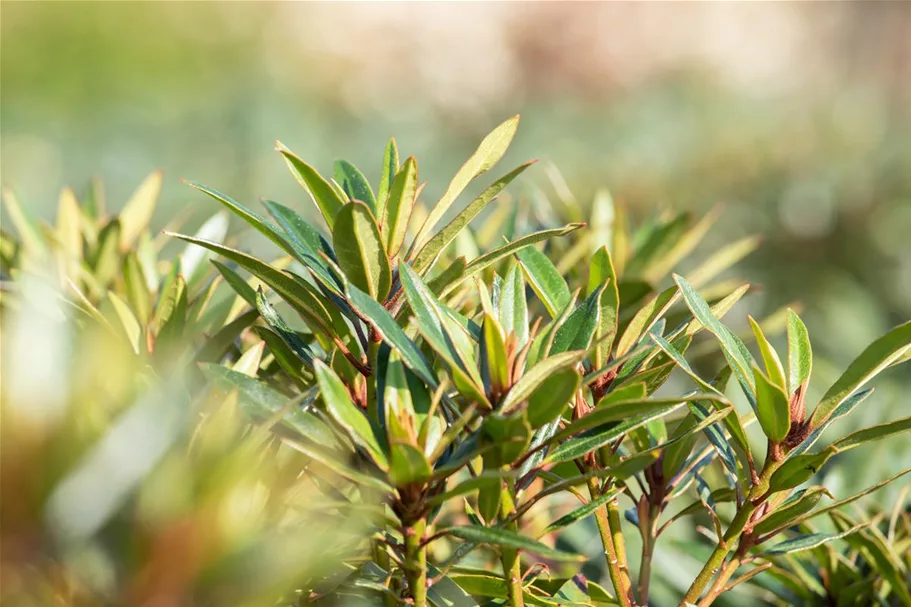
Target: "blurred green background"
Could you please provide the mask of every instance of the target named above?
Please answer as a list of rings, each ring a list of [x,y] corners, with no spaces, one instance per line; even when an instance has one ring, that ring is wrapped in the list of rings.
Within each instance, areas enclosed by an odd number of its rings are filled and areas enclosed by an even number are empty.
[[[911,12],[911,3],[655,3],[452,3],[49,3],[4,1],[0,8],[0,177],[35,215],[51,217],[62,186],[84,189],[94,175],[103,179],[112,208],[121,205],[145,175],[160,167],[166,178],[156,224],[189,210],[198,225],[216,206],[177,181],[183,176],[215,187],[246,203],[264,197],[300,205],[304,196],[272,148],[276,138],[325,171],[338,156],[351,160],[376,180],[383,143],[394,134],[403,153],[421,157],[427,200],[436,197],[481,136],[510,114],[522,113],[522,125],[505,165],[535,156],[559,168],[575,197],[587,201],[604,186],[640,219],[668,206],[701,214],[719,203],[726,209],[706,247],[758,232],[765,245],[743,263],[738,273],[759,286],[746,309],[759,316],[799,301],[817,353],[811,396],[818,395],[869,341],[911,314]],[[864,487],[898,470],[907,444],[891,441],[843,460],[831,471],[833,490]],[[844,425],[861,426],[897,416],[911,379],[901,368],[884,377],[867,409]],[[554,195],[544,163],[525,180]]]

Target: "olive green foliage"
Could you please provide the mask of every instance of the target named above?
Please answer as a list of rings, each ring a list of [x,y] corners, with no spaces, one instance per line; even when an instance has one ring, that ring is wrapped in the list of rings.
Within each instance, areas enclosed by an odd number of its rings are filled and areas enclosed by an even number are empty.
[[[4,454],[4,511],[10,501],[7,477],[40,514],[22,521],[29,528],[52,524],[54,543],[46,549],[67,574],[41,577],[49,595],[107,602],[152,592],[156,575],[176,575],[167,596],[198,603],[327,604],[350,600],[415,605],[650,605],[654,578],[662,580],[662,535],[693,520],[708,538],[687,545],[702,562],[673,601],[707,606],[733,588],[750,588],[768,602],[786,604],[909,604],[909,519],[900,506],[858,518],[842,508],[904,475],[909,469],[855,496],[836,495],[822,484],[825,465],[839,454],[911,429],[908,417],[832,439],[825,430],[866,401],[874,376],[910,358],[911,322],[895,327],[864,350],[816,404],[806,402],[813,369],[811,338],[797,313],[785,310],[739,333],[722,322],[750,287],[721,277],[756,246],[755,239],[736,242],[696,261],[692,254],[717,217],[664,213],[633,230],[623,208],[602,192],[590,209],[538,199],[531,205],[507,198],[506,187],[534,163],[530,161],[476,186],[501,160],[518,129],[516,116],[495,127],[456,173],[438,202],[423,206],[417,159],[402,159],[394,139],[382,151],[377,183],[348,161],[338,161],[329,177],[278,143],[278,151],[315,206],[307,211],[264,200],[265,215],[208,186],[187,182],[271,241],[278,258],[260,259],[226,243],[227,216],[217,215],[192,236],[173,227],[156,239],[147,230],[160,181],[156,174],[143,184],[118,217],[106,215],[97,192],[81,204],[66,190],[55,227],[36,227],[10,193],[5,199],[18,236],[3,234],[2,268],[12,287],[3,296],[4,319],[26,311],[31,280],[54,285],[80,344],[99,331],[128,365],[129,386],[106,390],[105,423],[78,407],[36,439],[19,431],[25,462],[72,443],[81,457],[48,468],[47,492],[26,489],[23,471]],[[177,468],[190,481],[179,504],[151,508],[156,481],[138,476],[121,489],[125,497],[86,524],[71,509],[103,443],[141,413],[173,425],[147,469]],[[580,575],[587,556],[560,540],[569,526],[594,519],[604,581]],[[80,550],[127,564],[104,582],[71,563]],[[244,487],[256,503],[231,520],[210,515]],[[167,562],[168,547],[183,530],[193,530],[187,561]],[[149,507],[155,514],[130,548],[107,533],[147,521]],[[160,255],[162,244],[179,239],[188,243],[176,260]],[[767,337],[784,329],[787,349],[778,353]],[[690,391],[676,394],[671,374],[690,384]],[[755,422],[765,441],[757,445],[746,429]],[[24,585],[41,568],[18,572]]]

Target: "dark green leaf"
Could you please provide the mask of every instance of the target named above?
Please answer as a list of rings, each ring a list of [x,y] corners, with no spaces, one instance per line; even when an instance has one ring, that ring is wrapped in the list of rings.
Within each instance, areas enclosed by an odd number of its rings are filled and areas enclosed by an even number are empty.
[[[515,134],[518,126],[519,116],[514,116],[498,126],[482,140],[477,149],[459,170],[453,178],[440,200],[436,203],[415,238],[416,247],[421,248],[428,241],[433,230],[449,209],[456,199],[473,179],[490,169],[503,157]]]
[[[556,318],[569,302],[571,294],[566,282],[549,258],[533,246],[520,250],[517,255],[529,283],[553,319]]]
[[[780,386],[775,385],[754,363],[753,370],[756,389],[756,400],[757,404],[756,415],[765,435],[774,443],[779,443],[786,438],[790,430],[790,413],[789,400]]]
[[[868,524],[863,524],[851,528],[845,531],[838,533],[817,533],[799,536],[780,543],[762,552],[757,556],[780,556],[804,551],[812,549],[834,540],[839,539],[858,532],[868,526]]]
[[[319,360],[315,360],[314,369],[322,397],[328,411],[335,421],[345,428],[352,440],[366,451],[377,466],[385,470],[388,466],[388,461],[369,421],[362,410],[354,405],[345,386],[333,370]]]
[[[301,185],[308,191],[324,218],[329,229],[333,230],[334,219],[346,202],[327,181],[310,165],[299,158],[279,142],[276,142],[277,149],[285,159],[292,173]]]
[[[804,324],[796,313],[789,309],[787,330],[788,340],[788,357],[789,365],[787,390],[789,394],[795,393],[799,387],[804,386],[808,383],[812,366],[812,354],[810,342],[807,330]]]
[[[528,407],[527,412],[528,420],[532,428],[536,429],[561,416],[578,389],[581,382],[581,375],[574,369],[570,368],[554,372],[541,383],[528,399]]]
[[[334,179],[340,185],[347,195],[350,200],[357,200],[366,204],[372,211],[376,212],[376,198],[367,180],[361,172],[351,163],[345,160],[336,160],[334,167]]]
[[[488,544],[520,550],[557,561],[582,561],[585,557],[556,550],[536,541],[519,534],[500,528],[494,528],[472,525],[466,526],[453,527],[445,530],[451,535],[467,541]]]
[[[871,379],[911,349],[911,320],[896,327],[872,343],[861,354],[829,389],[815,409],[810,420],[812,428],[819,427],[842,402]]]
[[[339,265],[351,284],[370,295],[378,301],[383,301],[391,288],[391,269],[376,221],[366,205],[358,201],[354,201],[345,205],[336,216],[333,229],[333,244]]]

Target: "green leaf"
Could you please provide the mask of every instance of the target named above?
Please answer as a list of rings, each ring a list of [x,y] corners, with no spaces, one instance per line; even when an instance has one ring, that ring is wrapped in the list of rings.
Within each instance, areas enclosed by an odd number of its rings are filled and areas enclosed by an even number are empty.
[[[639,341],[642,336],[649,332],[658,320],[662,318],[669,308],[676,302],[680,295],[680,290],[672,286],[654,297],[639,310],[627,326],[617,344],[616,349],[617,356],[622,356],[631,350]]]
[[[765,435],[774,443],[780,443],[786,438],[790,430],[790,411],[789,400],[780,386],[775,385],[754,363],[753,370],[756,389],[756,415]]]
[[[142,330],[139,322],[127,304],[113,292],[109,291],[108,297],[113,305],[115,310],[134,353],[139,354],[140,350],[140,342],[142,335]]]
[[[299,261],[318,276],[322,282],[331,286],[334,293],[340,294],[339,286],[329,271],[327,262],[321,257],[324,255],[335,261],[335,254],[330,245],[317,229],[311,225],[297,212],[279,203],[264,199],[263,204],[285,232],[281,235],[291,247],[285,249]]]
[[[298,405],[289,407],[289,398],[275,390],[264,382],[240,372],[229,369],[219,364],[204,363],[199,365],[208,380],[223,390],[229,391],[235,389],[239,392],[241,409],[255,421],[264,422],[271,420],[275,415],[287,409],[282,418],[283,426],[294,431],[302,438],[327,448],[333,448],[339,445],[331,429],[327,424],[311,413],[305,411]]]
[[[212,263],[223,277],[232,290],[252,307],[256,308],[256,291],[236,272],[224,264],[216,260],[212,260]]]
[[[789,309],[787,330],[788,340],[788,357],[789,365],[787,390],[789,394],[794,394],[799,387],[807,385],[810,376],[812,365],[812,355],[811,346],[807,330],[804,324],[796,313]]]
[[[580,562],[586,559],[582,556],[561,551],[551,548],[541,543],[514,532],[501,528],[494,528],[475,525],[452,527],[445,531],[451,535],[467,541],[494,545],[524,551],[557,561],[573,561]]]
[[[836,421],[848,415],[862,402],[874,392],[874,387],[853,394],[841,403],[821,425],[813,429],[811,433],[802,442],[786,455],[786,457],[795,456],[807,452],[832,424]]]
[[[346,202],[326,180],[310,165],[299,158],[279,142],[276,142],[276,147],[285,159],[292,173],[298,181],[308,192],[323,216],[329,229],[332,230],[334,225],[334,219]]]
[[[606,285],[602,285],[571,313],[555,332],[553,342],[548,353],[557,354],[570,350],[587,350],[600,324],[601,298]]]
[[[519,116],[515,116],[502,123],[483,139],[476,150],[455,175],[441,198],[432,209],[417,235],[415,241],[416,247],[422,247],[437,224],[444,216],[456,199],[473,179],[490,169],[503,157],[515,134],[518,126]]]
[[[345,429],[352,440],[366,451],[377,466],[385,470],[389,464],[386,455],[383,451],[367,417],[352,401],[344,384],[331,368],[317,358],[314,362],[314,369],[321,394],[329,414]]]
[[[743,387],[748,397],[752,397],[752,393],[755,389],[754,380],[751,372],[753,361],[751,354],[741,340],[715,317],[708,305],[689,283],[681,276],[674,274],[674,279],[679,286],[684,299],[691,311],[703,326],[716,336],[721,346],[722,350],[732,369]]]
[[[821,425],[842,402],[876,375],[911,350],[911,320],[894,328],[868,346],[829,389],[818,404],[810,420],[811,427],[815,428]]]
[[[439,356],[443,358],[449,365],[458,388],[485,405],[489,404],[481,387],[482,383],[474,357],[473,347],[464,331],[451,322],[441,303],[433,295],[417,274],[410,269],[404,262],[399,262],[399,276],[408,301],[415,315],[419,329],[424,338]]]
[[[607,285],[601,296],[601,318],[598,332],[599,342],[594,355],[594,366],[599,369],[608,359],[618,330],[619,310],[619,294],[617,277],[610,254],[606,246],[602,246],[593,255],[589,266],[588,293],[593,293],[601,285]]]
[[[394,177],[389,190],[388,198],[382,208],[382,212],[378,214],[386,248],[390,258],[396,256],[401,248],[405,238],[417,195],[418,173],[415,157],[409,157]]]
[[[777,492],[791,489],[812,478],[836,452],[836,448],[830,447],[820,452],[813,454],[804,454],[793,457],[784,462],[773,474],[770,480],[770,491]]]
[[[375,219],[367,206],[357,200],[345,205],[336,216],[332,232],[333,244],[339,265],[350,282],[359,289],[369,294],[378,301],[383,301],[391,288],[391,271],[388,258]]]
[[[554,237],[564,236],[586,225],[579,223],[572,223],[560,228],[540,231],[520,238],[474,259],[466,266],[465,271],[460,280],[451,284],[444,292],[449,292],[463,280],[471,277],[497,262],[535,243]]]
[[[329,328],[331,317],[321,302],[317,299],[315,294],[307,290],[303,283],[299,283],[287,274],[253,257],[224,245],[183,235],[166,232],[167,234],[209,249],[236,263],[257,277],[274,290],[298,312],[310,325],[311,329],[318,330],[331,337],[333,333]]]
[[[142,232],[148,230],[149,224],[153,215],[158,197],[160,193],[163,177],[163,172],[155,171],[143,181],[122,209],[118,217],[121,228],[120,237],[120,250],[127,250],[131,249]]]
[[[759,324],[751,316],[747,316],[758,344],[768,377],[772,383],[784,389],[788,386],[782,364],[777,353],[767,339]]]
[[[623,412],[608,421],[625,420],[602,430],[568,439],[548,454],[543,463],[548,464],[573,460],[611,443],[631,431],[641,427],[683,406],[682,402],[667,404],[655,405],[650,401],[644,401],[650,405],[647,409],[642,406],[635,408],[644,413],[632,413],[628,407],[622,406],[616,406],[608,409],[596,410],[584,417],[571,424],[562,432],[557,434],[555,438],[572,430],[574,426],[585,428],[602,425],[588,420],[586,424],[577,424],[599,413],[613,412],[618,413]]]
[[[148,323],[151,315],[151,306],[152,298],[136,253],[131,251],[123,259],[123,278],[127,293],[127,297],[140,323],[144,325]]]
[[[348,290],[349,302],[358,314],[369,319],[380,336],[394,349],[399,353],[404,363],[426,383],[434,389],[438,384],[435,375],[418,347],[409,338],[384,307],[366,294],[349,285]]]
[[[383,163],[380,182],[377,193],[377,204],[376,213],[378,217],[385,217],[385,207],[390,189],[396,175],[399,171],[399,153],[396,142],[394,138],[390,138],[384,152]],[[390,252],[394,254],[391,247],[389,247]]]
[[[500,411],[507,413],[517,410],[520,405],[528,400],[544,383],[551,375],[566,369],[573,369],[582,359],[585,353],[576,351],[571,351],[558,354],[547,358],[532,367],[514,384],[500,405]]]
[[[393,443],[391,447],[391,458],[389,470],[390,481],[397,487],[401,487],[416,483],[421,483],[429,480],[432,474],[430,465],[421,449],[413,445],[405,443]]]
[[[597,498],[592,500],[580,507],[561,517],[549,525],[541,534],[543,536],[573,524],[585,518],[596,511],[600,507],[615,499],[620,493],[620,489],[614,488]]]
[[[722,272],[726,270],[757,249],[762,241],[758,236],[748,236],[723,247],[719,249],[705,260],[698,267],[688,274],[692,285],[699,287],[706,284]]]
[[[314,359],[313,354],[309,346],[287,325],[274,308],[267,300],[261,289],[257,292],[256,301],[256,307],[261,316],[281,339],[308,367],[312,368]]]
[[[532,431],[529,423],[522,413],[507,415],[496,413],[490,413],[485,417],[480,429],[480,444],[484,451],[483,455],[485,468],[493,468],[505,466],[511,464],[525,452],[531,439]]]
[[[498,314],[500,323],[507,336],[513,333],[516,337],[516,348],[521,349],[529,339],[528,314],[523,276],[518,265],[513,265],[507,274],[500,293]]]
[[[653,411],[659,411],[662,415],[679,408],[688,402],[723,400],[723,397],[709,394],[696,393],[678,397],[668,398],[634,399],[624,400],[602,404],[606,401],[601,401],[595,409],[580,419],[575,420],[554,436],[555,441],[610,422],[615,422],[640,413],[646,413],[650,415]]]
[[[346,160],[340,159],[335,162],[334,167],[334,179],[342,188],[350,200],[357,200],[366,204],[372,211],[376,212],[376,198],[369,183],[362,173],[353,164]]]
[[[840,508],[866,496],[892,483],[898,479],[910,473],[911,473],[911,468],[907,468],[892,476],[858,493],[828,505],[816,511],[805,514],[793,522],[796,524],[808,519],[817,517]]]
[[[439,256],[462,229],[466,227],[505,187],[536,161],[532,161],[521,165],[500,178],[487,188],[443,228],[431,238],[427,242],[414,256],[412,265],[416,272],[422,274],[433,265]]]
[[[566,282],[549,258],[534,247],[528,247],[518,252],[517,256],[530,285],[553,319],[556,318],[569,302],[571,294]]]
[[[561,416],[580,386],[581,376],[574,368],[558,370],[546,378],[531,395],[528,399],[527,417],[532,428],[536,429]]]
[[[757,522],[754,528],[755,534],[764,535],[780,528],[792,526],[797,519],[809,512],[816,506],[824,495],[830,495],[827,489],[821,486],[814,486],[796,493]]]
[[[854,432],[834,442],[832,446],[841,452],[861,446],[867,443],[882,440],[894,435],[906,432],[911,431],[911,417],[907,417]]]
[[[496,320],[490,314],[485,312],[483,316],[482,335],[482,340],[480,344],[480,350],[487,381],[498,394],[502,394],[509,386],[509,371],[505,342],[503,332]]]
[[[818,533],[803,535],[782,542],[762,552],[756,556],[765,557],[771,557],[792,554],[812,549],[834,540],[842,538],[860,531],[870,524],[866,523],[848,529],[848,530],[838,533]]]

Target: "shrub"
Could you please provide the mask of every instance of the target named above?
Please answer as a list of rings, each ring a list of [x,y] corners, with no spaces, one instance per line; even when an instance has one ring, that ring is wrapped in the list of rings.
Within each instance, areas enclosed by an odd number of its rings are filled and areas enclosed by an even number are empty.
[[[858,494],[818,508],[829,492],[823,485],[804,486],[838,453],[909,430],[911,417],[864,429],[814,449],[826,428],[855,409],[873,390],[863,388],[876,374],[911,357],[911,323],[901,324],[867,347],[812,409],[805,402],[813,361],[809,336],[796,312],[786,313],[787,351],[780,357],[765,335],[778,323],[750,320],[750,336],[739,336],[720,321],[750,288],[715,279],[756,245],[751,238],[723,248],[683,276],[671,274],[711,228],[714,213],[694,223],[686,214],[662,216],[631,233],[621,210],[604,197],[590,209],[592,228],[584,228],[581,208],[566,207],[547,214],[568,218],[566,225],[526,231],[513,205],[501,205],[475,234],[464,230],[531,162],[523,164],[497,179],[454,215],[452,206],[472,181],[498,164],[517,130],[517,116],[496,127],[458,171],[439,201],[426,212],[417,204],[422,187],[414,157],[401,162],[394,139],[387,144],[376,191],[354,165],[339,160],[330,180],[279,143],[278,151],[314,202],[328,229],[321,231],[290,207],[264,200],[270,220],[206,185],[192,184],[267,237],[285,256],[272,264],[222,243],[227,223],[219,218],[195,236],[173,235],[221,257],[214,280],[200,265],[132,263],[131,239],[115,247],[123,277],[97,278],[101,233],[60,220],[51,245],[32,232],[14,204],[21,241],[4,240],[4,267],[17,278],[34,250],[56,250],[58,278],[78,294],[75,304],[123,337],[138,360],[150,363],[149,379],[178,384],[182,404],[204,429],[235,402],[255,424],[215,451],[220,458],[259,456],[249,475],[265,474],[272,532],[302,538],[318,528],[323,560],[307,552],[285,580],[293,604],[362,599],[436,607],[491,602],[515,605],[597,604],[648,605],[658,539],[675,523],[695,516],[711,524],[703,568],[680,594],[680,604],[710,605],[724,592],[743,583],[761,584],[781,601],[862,604],[877,600],[909,603],[906,521],[897,508],[885,535],[879,517],[857,522],[839,509],[909,471]],[[598,531],[611,590],[580,575],[581,555],[558,544],[561,530],[591,515]],[[723,364],[691,363],[690,346],[705,333]],[[303,513],[293,513],[291,486],[307,487],[312,497]],[[676,369],[695,389],[673,395],[668,380]],[[196,597],[225,597],[216,582],[193,586]],[[748,410],[736,407],[726,388],[732,376]],[[634,534],[643,548],[637,564],[627,554]],[[766,449],[746,432],[757,421]],[[79,206],[69,202],[63,218],[78,216]],[[500,225],[504,242],[486,247]],[[156,267],[136,283],[134,269]],[[851,548],[847,555],[834,551],[839,541]],[[180,448],[198,452],[191,439]],[[744,342],[756,341],[755,357]]]

